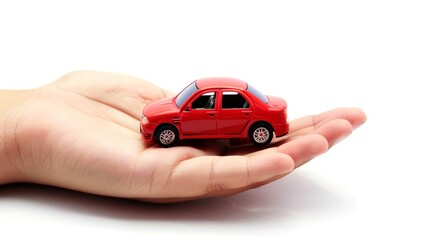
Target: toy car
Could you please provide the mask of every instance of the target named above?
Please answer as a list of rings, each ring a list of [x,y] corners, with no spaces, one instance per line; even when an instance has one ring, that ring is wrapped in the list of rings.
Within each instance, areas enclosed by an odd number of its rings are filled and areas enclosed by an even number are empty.
[[[205,78],[194,81],[183,90],[175,97],[164,99],[150,103],[144,108],[140,124],[140,131],[145,142],[155,141],[162,147],[172,146],[180,139],[233,138],[249,138],[253,144],[262,146],[267,145],[271,142],[274,133],[279,137],[288,134],[289,126],[287,119],[287,103],[282,98],[264,95],[253,87],[242,80],[231,78]]]

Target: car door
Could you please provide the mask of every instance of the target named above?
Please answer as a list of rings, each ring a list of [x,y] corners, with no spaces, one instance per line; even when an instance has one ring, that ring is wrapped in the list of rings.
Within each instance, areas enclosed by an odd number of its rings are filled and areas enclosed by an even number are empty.
[[[193,99],[187,106],[183,111],[181,117],[181,127],[183,135],[209,135],[216,134],[217,130],[218,107],[217,98],[218,92],[214,90],[209,90],[197,94]]]
[[[221,92],[221,100],[218,119],[218,134],[241,134],[251,118],[253,114],[253,108],[251,103],[249,99],[242,93],[238,91],[234,90],[225,90]]]

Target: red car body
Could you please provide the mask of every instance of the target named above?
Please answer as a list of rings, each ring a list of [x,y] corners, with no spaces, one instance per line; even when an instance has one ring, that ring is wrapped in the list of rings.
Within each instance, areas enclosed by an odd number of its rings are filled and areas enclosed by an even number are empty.
[[[287,119],[287,103],[282,98],[264,95],[242,80],[230,78],[207,78],[194,81],[175,97],[165,99],[150,103],[144,108],[140,126],[140,130],[144,141],[149,142],[154,140],[160,145],[165,147],[172,145],[180,139],[211,138],[248,138],[256,145],[266,145],[270,143],[274,132],[277,137],[285,135],[289,132],[289,125]]]

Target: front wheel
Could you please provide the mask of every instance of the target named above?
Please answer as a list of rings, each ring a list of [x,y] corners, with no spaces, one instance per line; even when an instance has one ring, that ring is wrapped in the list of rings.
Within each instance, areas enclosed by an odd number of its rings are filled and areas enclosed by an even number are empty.
[[[178,137],[178,132],[176,128],[172,126],[168,125],[160,127],[157,131],[156,130],[155,137],[157,142],[160,146],[164,147],[168,147],[173,145],[177,142],[179,135]]]
[[[273,137],[273,130],[271,126],[269,124],[261,122],[262,123],[257,123],[252,126],[249,130],[249,138],[251,142],[255,145],[261,146],[265,146],[269,144],[271,141]]]

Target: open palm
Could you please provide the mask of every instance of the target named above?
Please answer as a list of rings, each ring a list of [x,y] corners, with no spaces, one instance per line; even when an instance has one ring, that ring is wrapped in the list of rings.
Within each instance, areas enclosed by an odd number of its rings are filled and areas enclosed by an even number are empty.
[[[131,77],[117,74],[84,71],[68,74],[59,80],[43,87],[31,91],[30,97],[23,109],[17,124],[19,131],[16,142],[19,147],[20,157],[18,165],[22,173],[22,181],[41,183],[103,195],[138,199],[155,202],[170,202],[233,194],[271,182],[285,175],[314,157],[327,151],[334,143],[350,134],[354,128],[365,121],[365,114],[360,109],[336,109],[318,115],[305,117],[290,122],[290,132],[286,137],[274,140],[270,147],[262,149],[238,141],[214,140],[188,141],[179,146],[164,148],[143,143],[139,131],[140,114],[146,103],[172,95],[166,91],[146,81]]]

